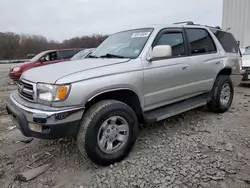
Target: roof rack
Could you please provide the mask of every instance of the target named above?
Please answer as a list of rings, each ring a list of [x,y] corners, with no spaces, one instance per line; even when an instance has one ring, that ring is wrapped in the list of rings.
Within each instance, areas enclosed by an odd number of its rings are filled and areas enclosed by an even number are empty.
[[[184,24],[189,25],[193,25],[195,24],[191,21],[185,21],[181,22],[177,22],[172,24]]]
[[[203,26],[210,28],[217,29],[221,30],[222,29],[218,26],[210,26],[206,25],[194,24],[194,22],[192,21],[185,21],[181,22],[177,22],[172,24],[183,24],[190,25]]]
[[[209,27],[207,28],[215,29],[222,30],[221,27],[217,26],[212,26],[204,25],[200,25],[202,26]],[[198,25],[198,24],[197,23],[197,25]]]

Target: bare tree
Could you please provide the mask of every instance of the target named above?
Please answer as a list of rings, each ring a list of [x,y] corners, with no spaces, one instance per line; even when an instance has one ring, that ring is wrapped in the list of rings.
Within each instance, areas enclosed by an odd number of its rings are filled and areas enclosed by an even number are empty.
[[[104,40],[109,36],[105,35],[97,35],[78,37],[73,38],[68,40],[64,40],[63,42],[51,41],[53,40],[49,41],[43,36],[35,35],[27,35],[23,34],[19,35],[14,33],[9,32],[3,33],[0,32],[0,59],[10,59],[27,58],[27,54],[36,54],[42,51],[51,49],[62,48],[89,48],[96,47]]]

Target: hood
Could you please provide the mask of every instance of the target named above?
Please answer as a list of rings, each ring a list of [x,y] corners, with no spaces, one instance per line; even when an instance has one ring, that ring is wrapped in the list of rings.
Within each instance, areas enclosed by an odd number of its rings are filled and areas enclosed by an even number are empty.
[[[26,62],[20,63],[16,63],[14,64],[10,67],[11,69],[15,67],[19,67],[23,68],[24,67],[28,65],[26,64],[30,64],[33,62],[27,61]]]
[[[130,59],[93,59],[87,58],[89,59],[84,59],[72,61],[67,61],[60,63],[43,66],[31,69],[23,73],[23,74],[21,78],[30,81],[37,83],[37,82],[48,83],[56,83],[56,81],[64,77],[69,76],[75,73],[83,73],[83,75],[85,71],[92,70],[113,65],[127,62]]]
[[[245,67],[250,67],[250,55],[243,55],[242,58],[242,66]]]

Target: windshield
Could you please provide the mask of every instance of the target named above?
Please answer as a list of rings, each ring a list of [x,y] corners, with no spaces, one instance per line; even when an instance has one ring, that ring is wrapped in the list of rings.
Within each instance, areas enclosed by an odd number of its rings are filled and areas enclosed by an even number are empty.
[[[79,60],[85,57],[90,51],[91,50],[83,50],[79,52],[73,56],[70,60]]]
[[[246,51],[243,55],[250,55],[250,49]]]
[[[44,52],[41,52],[31,59],[28,61],[32,62],[36,62],[37,61],[47,53],[47,51],[42,51]]]
[[[96,49],[94,53],[92,53],[90,57],[94,57],[101,58],[99,57],[116,58],[116,57],[123,58],[137,58],[141,52],[149,37],[153,30],[152,28],[143,28],[145,29],[140,29],[132,30],[121,32],[114,34],[109,37]]]

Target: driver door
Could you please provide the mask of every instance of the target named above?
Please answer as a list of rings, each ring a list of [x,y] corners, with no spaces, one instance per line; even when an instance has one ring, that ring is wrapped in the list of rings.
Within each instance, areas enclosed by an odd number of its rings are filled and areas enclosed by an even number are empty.
[[[43,63],[47,64],[51,64],[55,63],[60,62],[60,57],[59,59],[58,54],[55,50],[55,52],[51,52],[46,55],[45,57],[46,61]]]
[[[158,45],[170,45],[172,48],[172,57],[158,59],[151,62],[147,61],[144,62],[144,89],[145,93],[144,97],[145,103],[145,111],[149,110],[175,102],[179,100],[190,93],[188,86],[190,79],[189,63],[186,37],[182,28],[178,28],[174,29],[171,28],[160,31],[152,45],[152,48]]]

